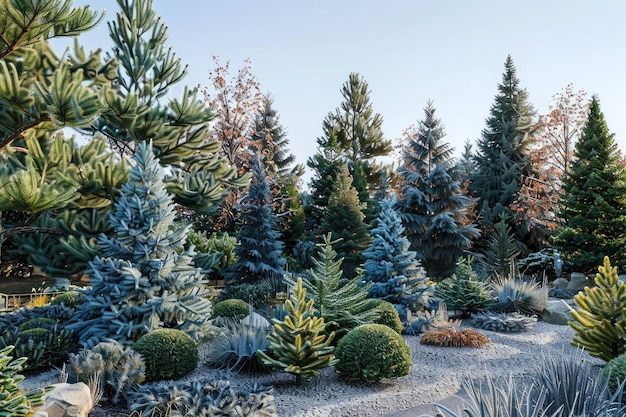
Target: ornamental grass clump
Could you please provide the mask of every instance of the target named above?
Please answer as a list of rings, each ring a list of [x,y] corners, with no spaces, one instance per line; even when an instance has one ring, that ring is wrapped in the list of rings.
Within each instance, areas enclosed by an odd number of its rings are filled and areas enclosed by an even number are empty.
[[[435,329],[425,333],[420,340],[420,344],[445,347],[481,347],[491,343],[491,341],[483,334],[477,331],[470,329],[454,330],[456,329]]]
[[[338,362],[335,367],[337,371],[345,377],[372,381],[376,381],[386,378],[397,378],[408,374],[412,363],[410,348],[399,334],[387,326],[380,324],[364,324],[350,331],[338,344],[335,351],[335,355]]]

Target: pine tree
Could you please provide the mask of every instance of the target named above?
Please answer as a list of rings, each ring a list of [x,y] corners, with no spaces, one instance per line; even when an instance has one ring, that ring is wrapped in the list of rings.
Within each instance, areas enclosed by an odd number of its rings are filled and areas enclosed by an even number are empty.
[[[370,296],[390,302],[403,312],[407,307],[414,311],[424,306],[422,296],[427,288],[426,283],[427,278],[424,270],[416,259],[416,253],[409,250],[410,243],[404,234],[405,229],[399,215],[394,208],[397,201],[395,194],[379,202],[381,207],[376,227],[371,232],[374,238],[370,247],[362,253],[365,260],[364,265],[363,280],[374,283],[369,291]]]
[[[446,278],[453,273],[458,259],[471,244],[472,239],[478,236],[479,232],[473,224],[465,224],[465,214],[473,201],[461,193],[460,185],[454,178],[454,168],[451,161],[452,149],[442,140],[445,135],[443,126],[440,119],[436,118],[433,103],[429,102],[425,109],[425,119],[419,123],[419,129],[409,129],[405,134],[407,142],[402,151],[402,165],[399,170],[401,196],[397,205],[401,217],[407,228],[408,238],[419,259],[431,278]]]
[[[358,325],[370,322],[377,313],[368,302],[367,297],[370,284],[363,285],[359,276],[344,282],[341,267],[344,258],[337,258],[337,253],[332,247],[339,242],[333,241],[330,234],[326,234],[318,246],[317,256],[312,258],[314,267],[309,270],[311,279],[303,278],[303,285],[307,288],[310,298],[314,300],[316,313],[326,321],[327,331],[334,330],[339,338],[343,337],[347,332]]]
[[[101,21],[103,14],[90,10],[89,6],[73,8],[70,1],[48,1],[38,0],[30,2],[5,2],[0,6],[1,36],[5,45],[0,48],[0,190],[1,197],[0,242],[2,261],[7,260],[7,251],[55,277],[83,271],[86,263],[83,254],[90,254],[94,234],[89,234],[90,228],[98,233],[103,230],[111,199],[117,188],[126,180],[127,170],[124,164],[111,158],[101,138],[77,149],[75,138],[65,138],[62,128],[82,128],[93,124],[101,115],[103,93],[114,78],[116,65],[112,60],[102,62],[99,51],[86,55],[75,41],[76,56],[59,58],[53,51],[48,39],[78,35],[90,29]]]
[[[344,100],[336,110],[328,114],[323,123],[323,136],[317,140],[318,146],[318,153],[307,161],[308,166],[314,170],[316,175],[310,186],[316,207],[325,207],[331,189],[324,187],[326,181],[333,181],[337,178],[332,176],[338,174],[336,162],[347,164],[350,173],[354,180],[353,185],[358,193],[360,202],[366,205],[372,204],[370,196],[377,183],[380,171],[385,171],[384,167],[374,161],[376,157],[388,155],[392,150],[391,141],[384,139],[382,128],[383,117],[374,111],[370,99],[371,92],[367,83],[363,77],[356,73],[351,73],[348,80],[342,87],[341,93]],[[315,228],[320,223],[314,223]]]
[[[314,299],[306,300],[307,289],[303,287],[302,279],[298,278],[297,282],[290,292],[290,297],[285,303],[286,316],[284,320],[273,319],[273,329],[268,338],[270,342],[269,348],[272,352],[272,358],[261,351],[257,352],[258,357],[267,365],[281,368],[288,372],[296,375],[296,385],[300,385],[302,381],[302,376],[315,377],[320,370],[334,364],[333,355],[334,347],[330,345],[334,337],[334,333],[325,334],[326,326],[322,317],[316,317],[314,309]]]
[[[119,67],[115,79],[107,93],[102,116],[88,131],[102,133],[120,154],[127,155],[133,152],[135,144],[148,140],[152,141],[156,156],[171,173],[166,179],[167,191],[173,194],[176,203],[203,213],[214,213],[227,194],[229,187],[245,187],[248,178],[242,178],[235,165],[221,154],[221,143],[212,137],[210,122],[215,118],[208,105],[199,99],[198,89],[183,88],[180,98],[163,99],[169,94],[172,87],[184,80],[187,70],[170,47],[166,46],[167,26],[152,8],[153,0],[118,0],[121,11],[116,14],[116,20],[109,22],[110,36],[114,43],[113,52],[105,54],[108,58],[117,60]]]
[[[317,230],[318,236],[324,236],[330,232],[333,240],[341,239],[336,246],[337,253],[344,259],[342,270],[348,278],[354,277],[356,269],[362,262],[362,252],[369,246],[371,239],[364,221],[365,216],[362,211],[362,205],[359,201],[356,190],[351,185],[351,177],[346,166],[343,165],[334,185],[320,226]]]
[[[571,312],[575,320],[568,323],[576,332],[572,345],[584,348],[591,356],[596,357],[608,362],[626,352],[626,284],[618,279],[618,267],[612,267],[609,258],[605,257],[603,261],[603,265],[599,267],[595,279],[595,286],[577,294],[574,298],[579,308]]]
[[[626,266],[626,171],[624,165],[620,163],[621,156],[613,137],[609,132],[598,99],[593,97],[590,112],[581,137],[576,145],[575,160],[571,164],[570,172],[564,177],[559,216],[565,227],[555,239],[555,244],[562,254],[565,270],[589,273],[599,264],[605,256],[616,260],[616,264],[621,268]]]
[[[278,219],[272,211],[272,207],[270,199],[270,192],[266,177],[258,157],[255,156],[252,161],[252,178],[248,192],[239,208],[243,224],[238,234],[240,242],[235,251],[237,259],[225,276],[232,282],[242,282],[254,283],[260,280],[283,276],[285,272],[286,261],[282,256],[283,243],[279,240],[280,234],[277,230]]]
[[[488,228],[498,221],[500,214],[504,213],[509,219],[513,218],[510,207],[521,188],[523,177],[532,175],[529,154],[530,136],[534,111],[528,101],[528,93],[520,87],[513,61],[509,54],[505,62],[505,71],[489,116],[486,121],[486,125],[477,144],[477,152],[475,156],[476,170],[471,179],[470,190],[478,200],[478,209],[484,224]],[[512,223],[516,235],[520,234]]]
[[[136,163],[109,220],[114,232],[111,237],[101,234],[98,240],[99,255],[90,262],[88,271],[91,287],[86,294],[86,301],[79,306],[69,327],[75,330],[84,345],[92,345],[109,338],[124,344],[130,343],[149,331],[161,328],[176,328],[184,331],[196,339],[204,335],[210,327],[209,319],[211,304],[206,299],[208,291],[202,282],[201,270],[192,266],[193,251],[183,249],[189,227],[172,231],[175,214],[172,196],[165,189],[164,174],[150,144],[141,143],[137,145],[134,159]]]

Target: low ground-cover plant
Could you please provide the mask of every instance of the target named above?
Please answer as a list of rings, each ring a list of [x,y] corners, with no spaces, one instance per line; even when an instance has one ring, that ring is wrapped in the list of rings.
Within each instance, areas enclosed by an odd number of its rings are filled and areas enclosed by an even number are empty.
[[[133,415],[154,416],[164,417],[169,416],[192,416],[277,417],[273,396],[268,389],[253,389],[249,391],[234,390],[228,381],[219,380],[207,381],[199,380],[192,383],[163,385],[150,385],[142,386],[130,394],[129,398]]]
[[[144,360],[146,381],[156,381],[168,379],[176,379],[186,375],[197,367],[198,361],[198,350],[196,342],[183,331],[176,329],[160,329],[148,333],[143,336],[131,347],[140,354]]]
[[[394,378],[403,376],[409,373],[412,362],[411,353],[409,347],[400,335],[390,328],[381,324],[366,324],[358,327],[349,332],[338,344],[335,351],[335,355],[338,362],[335,366],[338,372],[348,378],[352,378],[375,381],[385,378]]]
[[[420,344],[445,347],[481,347],[491,343],[489,339],[483,334],[472,329],[463,329],[459,330],[453,329],[435,329],[427,332],[420,338]]]
[[[98,403],[98,397],[116,404],[122,399],[127,400],[129,391],[145,380],[145,365],[140,354],[129,348],[125,348],[116,341],[99,343],[92,348],[82,350],[79,354],[71,355],[69,363],[68,378],[70,382],[83,382],[89,386],[94,398],[94,404]]]
[[[623,382],[626,381],[626,354],[622,354],[606,363],[600,374],[600,378],[606,381],[611,392],[614,393],[620,394],[620,391],[623,387]]]
[[[13,354],[17,357],[26,357],[27,359],[22,366],[26,369],[37,369],[60,363],[67,359],[69,353],[77,350],[77,341],[73,332],[62,325],[72,315],[72,310],[68,307],[57,305],[47,305],[42,307],[32,308],[22,308],[6,314],[0,315],[0,349],[10,345],[14,346]]]
[[[438,305],[436,310],[425,310],[413,312],[409,311],[407,314],[407,319],[408,323],[404,332],[405,334],[414,335],[420,334],[433,329],[446,329],[457,328],[461,323],[461,319],[450,319],[445,302],[441,301]]]
[[[485,311],[474,314],[468,322],[471,326],[486,330],[507,333],[518,333],[532,330],[538,318],[516,313],[498,313]]]

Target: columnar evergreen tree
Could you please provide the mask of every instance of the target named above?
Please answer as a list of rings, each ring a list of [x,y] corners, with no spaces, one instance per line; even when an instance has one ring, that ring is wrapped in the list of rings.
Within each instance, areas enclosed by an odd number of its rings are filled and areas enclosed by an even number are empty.
[[[564,226],[554,242],[561,252],[564,263],[564,270],[588,273],[594,270],[602,261],[605,256],[615,260],[615,264],[621,268],[626,267],[626,169],[620,161],[621,155],[612,135],[609,131],[597,97],[593,97],[590,112],[581,137],[576,145],[575,160],[571,163],[570,170],[563,180],[563,192],[561,196],[559,216]]]
[[[324,319],[327,325],[327,331],[335,330],[339,338],[358,325],[370,322],[378,312],[371,306],[367,299],[370,284],[362,285],[360,275],[341,284],[343,273],[341,269],[343,258],[339,258],[333,247],[339,241],[333,241],[330,234],[326,234],[323,238],[322,243],[318,244],[317,256],[312,258],[314,267],[309,270],[311,279],[303,278],[303,284],[307,289],[310,298],[314,300],[315,309],[317,314]]]
[[[324,318],[315,316],[313,299],[306,299],[307,290],[303,287],[302,279],[298,278],[297,282],[290,292],[290,297],[285,303],[285,308],[287,315],[284,320],[273,319],[273,328],[268,337],[270,341],[269,348],[272,352],[272,358],[262,351],[257,352],[258,357],[267,365],[281,368],[285,371],[296,375],[296,385],[302,384],[302,376],[316,376],[320,370],[334,364],[333,357],[334,347],[330,345],[335,333],[325,334],[326,326]]]
[[[269,279],[283,276],[285,272],[286,261],[282,256],[283,243],[279,240],[280,234],[277,230],[278,218],[272,211],[269,187],[261,163],[256,155],[252,161],[252,177],[248,192],[238,209],[241,213],[242,226],[238,234],[240,242],[235,251],[237,259],[226,274],[229,281],[234,282],[246,282],[253,283],[263,279]]]
[[[351,185],[351,177],[346,166],[342,165],[340,172],[333,186],[321,224],[317,231],[318,236],[324,236],[330,232],[333,240],[341,239],[335,247],[338,253],[344,260],[342,267],[344,274],[349,278],[353,278],[357,267],[362,264],[362,252],[369,246],[371,239],[364,221],[365,216],[362,211],[363,206],[359,201],[356,190]]]
[[[454,169],[451,159],[452,149],[442,140],[445,135],[442,123],[435,115],[435,109],[431,101],[425,108],[425,120],[420,122],[418,129],[411,129],[404,133],[408,141],[402,150],[402,165],[399,169],[401,197],[398,201],[397,208],[407,229],[408,238],[419,259],[431,278],[446,278],[453,273],[458,259],[471,244],[472,239],[478,236],[479,232],[473,224],[466,224],[465,219],[466,212],[471,203],[471,199],[461,193],[460,185],[454,178]]]
[[[471,179],[470,190],[478,199],[478,209],[484,225],[488,228],[498,221],[500,214],[504,213],[508,218],[513,219],[510,207],[521,187],[523,178],[532,174],[529,154],[530,136],[534,111],[528,101],[528,94],[520,85],[512,58],[508,56],[505,62],[505,71],[489,116],[486,121],[486,125],[477,144],[477,152],[475,156],[476,170]],[[515,228],[515,224],[511,224],[517,236],[522,236]]]
[[[210,328],[209,317],[212,305],[206,299],[209,293],[202,281],[201,269],[192,267],[193,252],[183,248],[189,228],[172,231],[175,214],[172,196],[165,189],[164,174],[150,144],[140,143],[136,148],[134,159],[136,163],[110,218],[113,233],[111,237],[101,234],[98,240],[99,255],[90,262],[88,271],[91,287],[86,293],[85,302],[79,306],[69,327],[75,330],[83,344],[92,345],[109,338],[124,344],[131,343],[147,332],[160,328],[174,328],[182,330],[197,339],[205,334]]]
[[[392,303],[398,310],[405,311],[407,307],[415,311],[426,288],[427,275],[416,259],[416,252],[409,250],[410,243],[404,234],[405,229],[401,219],[394,207],[397,201],[395,194],[390,197],[383,199],[380,203],[381,208],[378,216],[377,227],[371,231],[374,238],[370,247],[362,253],[365,260],[364,265],[363,280],[372,282],[369,293],[371,297],[382,299]],[[423,303],[418,307],[424,307]]]

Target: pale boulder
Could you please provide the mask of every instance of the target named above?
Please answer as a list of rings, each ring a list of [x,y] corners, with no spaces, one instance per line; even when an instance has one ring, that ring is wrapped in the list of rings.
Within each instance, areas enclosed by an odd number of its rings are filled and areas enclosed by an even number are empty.
[[[87,417],[94,406],[89,387],[85,384],[80,382],[75,384],[65,383],[55,384],[53,390],[44,395],[44,404],[33,417]]]

